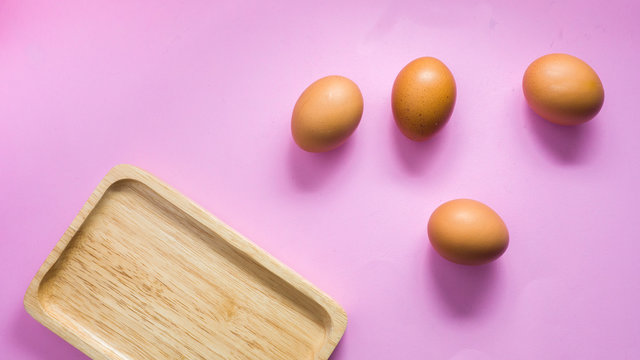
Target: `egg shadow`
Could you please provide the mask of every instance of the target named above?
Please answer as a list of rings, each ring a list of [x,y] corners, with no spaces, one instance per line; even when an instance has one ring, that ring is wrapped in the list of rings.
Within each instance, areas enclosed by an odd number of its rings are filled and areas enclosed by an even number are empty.
[[[14,321],[12,329],[13,342],[23,348],[25,352],[30,354],[30,358],[46,360],[53,359],[78,360],[89,358],[81,352],[31,317],[25,310],[20,310]]]
[[[528,122],[538,142],[556,161],[566,164],[577,164],[586,161],[593,152],[595,137],[595,127],[599,123],[597,118],[585,123],[574,126],[564,126],[555,124],[548,121],[539,116],[524,103],[524,112]]]
[[[338,169],[346,160],[346,158],[352,150],[353,146],[353,135],[348,141],[336,149],[322,153],[313,153],[305,151],[300,148],[291,140],[288,152],[288,163],[289,171],[294,183],[298,189],[305,191],[311,191],[317,189],[327,182],[338,170]]]
[[[409,174],[416,175],[423,174],[428,165],[434,161],[445,139],[446,133],[446,126],[427,140],[420,142],[411,140],[404,135],[398,128],[392,115],[389,122],[391,127],[390,131],[398,158],[405,169]]]
[[[456,264],[444,259],[432,249],[428,252],[427,267],[443,306],[455,317],[462,318],[470,317],[487,312],[491,306],[491,296],[496,287],[499,273],[497,261],[482,265],[470,266]]]

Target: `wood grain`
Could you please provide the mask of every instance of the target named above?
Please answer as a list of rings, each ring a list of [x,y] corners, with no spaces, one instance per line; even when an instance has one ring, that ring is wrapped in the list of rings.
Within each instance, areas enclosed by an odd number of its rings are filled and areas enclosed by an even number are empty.
[[[336,302],[223,223],[149,174],[129,165],[119,165],[112,169],[102,181],[33,279],[25,296],[25,308],[37,320],[94,359],[328,359],[346,328],[346,314]]]

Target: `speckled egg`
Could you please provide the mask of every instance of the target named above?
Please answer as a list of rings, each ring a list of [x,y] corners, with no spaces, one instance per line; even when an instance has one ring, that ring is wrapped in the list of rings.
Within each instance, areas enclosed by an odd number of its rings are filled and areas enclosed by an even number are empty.
[[[453,111],[456,98],[456,85],[453,75],[444,63],[434,57],[421,57],[411,62],[402,69],[395,80],[392,91],[392,110],[395,121],[401,132],[410,139],[416,141],[423,141],[429,138],[441,129],[448,121]]]

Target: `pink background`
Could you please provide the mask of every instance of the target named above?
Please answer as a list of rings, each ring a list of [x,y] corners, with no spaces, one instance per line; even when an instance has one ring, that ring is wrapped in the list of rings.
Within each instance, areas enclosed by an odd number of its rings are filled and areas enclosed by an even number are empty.
[[[0,354],[2,359],[85,359],[82,354],[26,315],[21,299],[30,280],[94,188],[113,164],[130,163],[152,172],[222,219],[335,298],[348,312],[350,325],[332,360],[385,359],[640,359],[640,220],[640,156],[638,97],[640,90],[640,1],[469,1],[465,2],[387,1],[283,3],[262,2],[158,1],[0,2]],[[575,128],[561,128],[542,121],[527,109],[521,90],[521,76],[531,60],[550,52],[570,52],[596,68],[604,84],[607,99],[601,113],[591,123]],[[427,217],[440,203],[460,196],[482,200],[500,213],[510,229],[511,243],[505,255],[492,265],[472,268],[446,263],[431,251],[426,234]],[[361,125],[345,147],[327,154],[307,154],[296,148],[290,136],[290,115],[297,97],[310,82],[328,74],[346,75],[359,85],[366,101]],[[427,143],[412,143],[401,136],[392,121],[389,99],[392,83],[399,70],[412,59],[429,54],[448,64],[458,83],[458,100],[451,120],[442,132]]]

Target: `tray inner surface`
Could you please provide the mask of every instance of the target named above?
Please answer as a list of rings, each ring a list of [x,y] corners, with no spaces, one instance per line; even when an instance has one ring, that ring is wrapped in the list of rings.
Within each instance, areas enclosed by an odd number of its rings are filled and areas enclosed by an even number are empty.
[[[326,340],[329,315],[320,305],[231,245],[219,234],[201,224],[142,183],[134,180],[121,180],[110,186],[41,283],[38,292],[38,298],[45,312],[115,359],[313,359]]]

